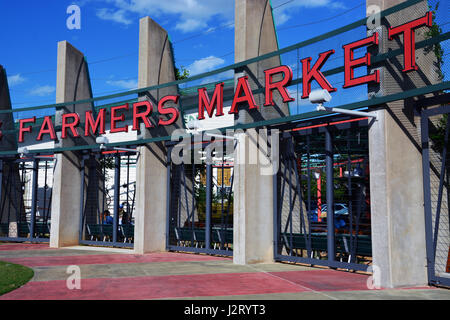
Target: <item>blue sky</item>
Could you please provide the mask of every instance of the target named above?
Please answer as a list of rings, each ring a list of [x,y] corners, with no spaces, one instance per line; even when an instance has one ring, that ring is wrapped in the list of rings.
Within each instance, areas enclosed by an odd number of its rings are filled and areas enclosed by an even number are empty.
[[[39,1],[19,0],[12,1],[0,0],[0,37],[2,45],[0,52],[0,62],[7,70],[13,108],[55,103],[57,41],[67,40],[84,53],[88,60],[94,96],[133,89],[137,86],[138,64],[138,40],[139,18],[146,16],[150,16],[168,31],[174,46],[176,63],[185,67],[193,74],[209,71],[234,63],[234,0],[80,0],[76,1],[56,0],[43,0]],[[362,18],[365,14],[365,0],[272,0],[280,49],[290,45],[337,28]],[[65,12],[70,4],[78,4],[81,9],[81,30],[69,30],[65,24],[69,15]],[[333,48],[340,54],[337,44],[330,43],[320,47],[321,51],[300,53],[300,59],[313,54],[313,62],[317,57],[317,53]],[[450,0],[441,0],[440,10],[443,14],[443,19],[447,19]],[[359,38],[351,38],[346,42],[351,42]]]

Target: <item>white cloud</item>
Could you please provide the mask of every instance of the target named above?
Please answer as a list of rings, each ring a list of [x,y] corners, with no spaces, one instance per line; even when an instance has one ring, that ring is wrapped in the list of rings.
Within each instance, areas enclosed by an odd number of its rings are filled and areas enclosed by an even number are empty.
[[[276,25],[280,26],[281,25],[288,21],[291,17],[285,13],[284,12],[274,13],[274,18],[276,22]]]
[[[130,79],[132,80],[110,80],[106,81],[106,83],[112,86],[113,86],[129,90],[137,88],[138,84],[137,80]]]
[[[9,76],[7,77],[8,83],[9,86],[11,87],[22,83],[26,81],[26,78],[22,77],[20,74],[16,74],[16,75]]]
[[[186,33],[187,32],[193,31],[198,29],[203,28],[207,26],[205,22],[194,19],[189,19],[187,20],[186,20],[176,24],[175,29],[182,31]]]
[[[133,21],[137,21],[137,17],[149,16],[153,18],[159,18],[163,15],[168,15],[177,16],[171,21],[176,20],[175,29],[179,30],[186,33],[201,30],[207,30],[208,23],[212,21],[216,22],[218,19],[229,22],[234,20],[234,0],[172,0],[168,1],[154,0],[83,0],[83,4],[90,2],[105,3],[110,7],[97,10],[97,16],[102,19],[112,21],[126,25],[130,25]],[[292,16],[293,10],[301,8],[319,8],[346,9],[347,7],[344,1],[328,0],[297,0],[287,3],[286,0],[273,0],[272,4],[275,21],[277,25],[281,25],[288,21]]]
[[[348,8],[344,3],[336,1],[333,1],[330,5],[331,8],[338,9],[346,9]]]
[[[39,96],[47,96],[55,92],[56,88],[54,86],[44,85],[45,86],[41,86],[35,87],[36,88],[30,90],[29,93],[30,95]]]
[[[210,20],[214,17],[219,17],[227,21],[232,20],[234,15],[234,0],[172,0],[168,1],[154,0],[100,0],[106,3],[111,4],[113,8],[105,8],[98,10],[101,14],[100,18],[113,21],[127,25],[131,23],[129,16],[136,13],[139,17],[148,16],[155,18],[161,17],[164,14],[177,16],[176,19],[178,21],[175,28],[184,32],[188,32],[205,28]]]
[[[283,8],[302,7],[306,8],[325,7],[325,6],[335,8],[343,8],[347,7],[342,2],[333,0],[296,0],[286,4],[282,6],[281,5],[287,1],[282,0],[278,0],[278,1],[272,3],[272,7],[275,8],[280,5],[280,9]]]
[[[333,9],[346,9],[347,7],[343,2],[331,0],[298,0],[282,5],[287,1],[283,0],[279,0],[272,3],[272,7],[276,9],[273,11],[275,23],[278,27],[289,20],[292,16],[293,10],[301,8],[318,8],[325,7]],[[281,6],[278,9],[277,6]]]
[[[97,14],[96,12],[97,17],[98,17],[103,20],[107,20],[117,22],[122,24],[129,25],[132,23],[132,20],[125,17],[126,13],[124,10],[121,10],[115,11],[111,9],[102,8],[102,9],[97,10]]]
[[[199,74],[213,70],[217,67],[221,65],[226,61],[222,59],[214,56],[208,56],[208,57],[200,59],[195,61],[190,65],[186,68],[189,70],[191,76]]]
[[[231,79],[234,77],[234,71],[232,70],[228,70],[228,71],[218,74],[214,75],[209,77],[203,78],[200,84],[202,85],[211,83],[215,83],[217,82],[226,80]]]

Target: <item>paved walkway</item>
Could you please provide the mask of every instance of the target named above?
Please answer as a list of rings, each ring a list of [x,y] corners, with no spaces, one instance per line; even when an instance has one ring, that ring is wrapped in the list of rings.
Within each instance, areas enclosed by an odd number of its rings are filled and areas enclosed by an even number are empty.
[[[201,299],[250,300],[281,299],[286,300],[305,299],[450,299],[450,290],[428,287],[420,288],[368,290],[367,285],[368,275],[324,269],[312,268],[290,264],[274,263],[243,266],[233,264],[230,258],[183,253],[155,253],[143,255],[136,255],[129,249],[95,249],[87,247],[79,247],[60,249],[50,249],[47,244],[1,244],[0,249],[0,260],[29,266],[34,270],[35,274],[31,281],[22,287],[0,297],[0,300],[90,299],[128,299]],[[67,280],[70,275],[66,270],[69,265],[76,265],[81,268],[81,290],[71,290],[67,288]]]

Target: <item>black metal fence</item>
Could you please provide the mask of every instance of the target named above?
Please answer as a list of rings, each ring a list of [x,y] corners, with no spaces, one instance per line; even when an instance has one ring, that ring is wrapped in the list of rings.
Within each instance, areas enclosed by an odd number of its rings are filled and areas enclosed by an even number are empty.
[[[135,152],[113,151],[103,151],[85,155],[82,161],[81,172],[82,180],[81,187],[82,193],[81,200],[80,243],[99,246],[134,247],[134,221],[136,170],[137,156]]]
[[[450,162],[449,134],[450,126],[450,105],[439,107],[422,111],[421,126],[424,196],[427,260],[428,279],[430,284],[450,286],[450,229],[449,214],[450,192],[449,194]]]
[[[234,149],[232,140],[223,143],[224,147],[222,151],[213,152],[211,158],[207,161],[208,154],[202,149],[209,143],[192,144],[190,150],[191,156],[188,162],[174,163],[171,155],[173,146],[169,147],[168,158],[168,184],[170,200],[168,211],[168,222],[167,249],[175,251],[184,251],[202,253],[226,255],[232,255],[233,245],[233,170],[234,164],[233,153]],[[226,148],[227,142],[231,147]]]
[[[0,181],[2,181],[0,188],[0,240],[5,241],[20,241],[49,242],[51,223],[51,209],[53,178],[54,158],[51,156],[42,156],[36,155],[30,158],[6,158],[0,159]]]
[[[340,268],[366,271],[371,263],[371,234],[369,192],[368,141],[367,118],[351,119],[337,119],[340,117],[329,117],[283,131],[280,140],[280,166],[274,182],[277,202],[274,218],[275,259],[279,261],[289,261]]]

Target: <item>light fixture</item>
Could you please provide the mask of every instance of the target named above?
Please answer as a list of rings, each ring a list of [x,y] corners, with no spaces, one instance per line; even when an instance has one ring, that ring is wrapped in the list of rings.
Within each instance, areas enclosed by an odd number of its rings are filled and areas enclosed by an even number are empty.
[[[316,180],[320,178],[320,176],[321,176],[319,171],[314,171],[313,174]]]
[[[106,149],[106,146],[105,145],[109,143],[109,141],[107,137],[103,136],[100,136],[96,138],[96,143],[99,144],[100,144],[100,150]]]
[[[54,159],[53,157],[45,156],[40,156],[36,154],[30,154],[30,150],[26,147],[19,147],[17,150],[17,151],[20,155],[21,158],[40,159],[47,161],[53,161]]]
[[[19,147],[17,150],[17,151],[20,155],[21,158],[25,157],[24,156],[29,154],[29,151],[27,147]]]
[[[317,105],[322,106],[323,103],[331,101],[332,98],[328,91],[324,89],[320,90],[321,89],[317,90],[313,90],[310,94],[309,97],[309,101],[314,104],[319,104]]]
[[[198,119],[192,119],[188,121],[187,120],[186,127],[187,129],[192,131],[195,134],[197,134],[199,129],[201,128],[200,123]]]
[[[319,90],[314,90],[310,93],[309,97],[309,101],[314,104],[317,104],[316,111],[325,111],[333,113],[338,113],[351,115],[355,116],[359,116],[368,117],[376,119],[377,115],[373,113],[357,111],[339,108],[325,107],[323,103],[331,101],[332,98],[328,91],[324,89],[317,89]]]

